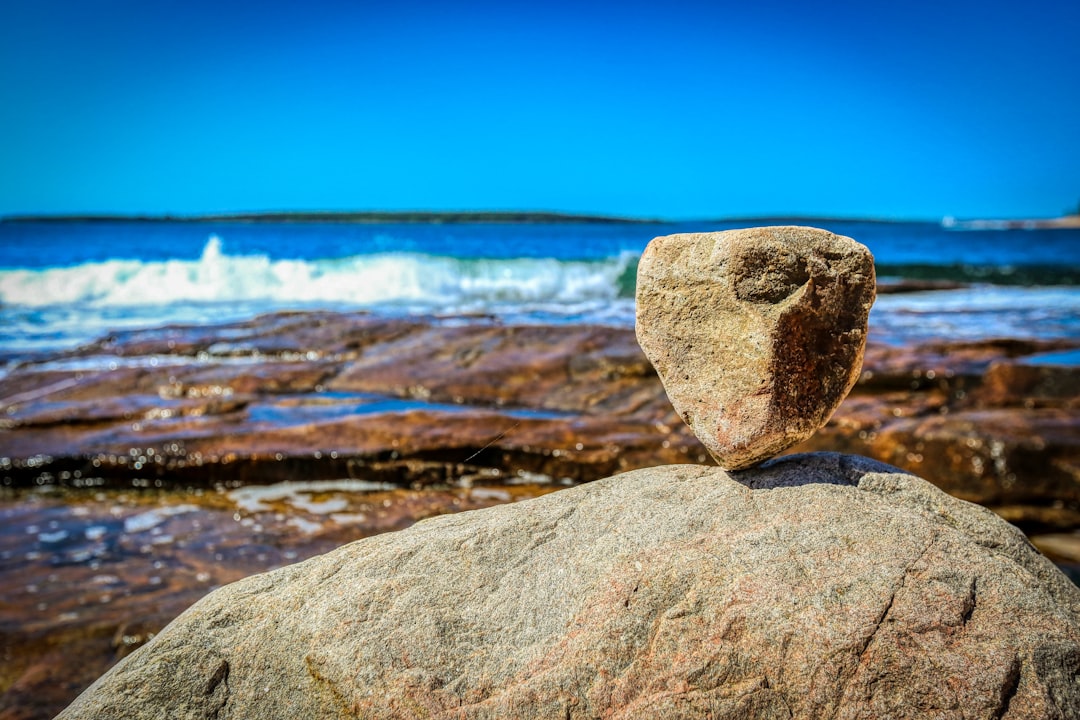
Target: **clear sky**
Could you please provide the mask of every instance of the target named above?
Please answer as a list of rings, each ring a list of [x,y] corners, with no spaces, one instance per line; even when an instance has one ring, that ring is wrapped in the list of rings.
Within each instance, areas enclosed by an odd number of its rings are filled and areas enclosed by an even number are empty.
[[[769,214],[813,214],[902,218],[1055,216],[1080,204],[1080,4],[1074,0],[998,2],[657,2],[371,2],[179,0],[0,0],[0,213],[179,213],[305,209],[528,209],[674,218]]]

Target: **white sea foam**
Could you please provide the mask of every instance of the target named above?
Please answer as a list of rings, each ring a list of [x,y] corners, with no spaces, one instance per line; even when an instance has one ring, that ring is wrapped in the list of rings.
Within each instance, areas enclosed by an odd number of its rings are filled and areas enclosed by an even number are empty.
[[[228,255],[220,238],[211,236],[198,260],[139,261],[117,259],[65,267],[0,270],[0,323],[7,328],[0,349],[19,352],[50,351],[89,342],[109,332],[178,323],[200,324],[229,322],[280,309],[369,309],[392,313],[497,313],[512,321],[561,320],[624,324],[633,322],[632,287],[626,288],[637,255],[630,252],[596,261],[543,258],[459,258],[420,253],[392,252],[313,260],[272,259],[264,255]]]
[[[364,514],[360,513],[333,513],[329,515],[331,520],[340,525],[354,525],[361,524],[367,521],[368,517]]]
[[[353,479],[306,481],[289,481],[263,486],[246,486],[230,491],[228,497],[242,510],[248,513],[264,512],[273,508],[269,503],[284,502],[314,514],[337,513],[349,506],[345,499],[335,498],[321,502],[312,500],[310,496],[315,493],[340,493],[351,494],[390,490],[397,487],[391,484]]]
[[[129,517],[124,520],[124,532],[131,534],[144,532],[152,529],[163,523],[170,517],[199,510],[198,506],[187,504],[177,506],[163,507],[143,512]]]
[[[500,502],[509,502],[513,499],[511,494],[505,490],[495,488],[483,487],[475,487],[470,490],[470,496],[475,500],[492,500]]]
[[[970,340],[992,337],[1037,338],[1075,338],[1080,331],[1080,289],[1074,286],[1030,287],[975,286],[954,290],[886,295],[878,297],[870,315],[871,334],[888,340],[905,342],[930,339],[957,339]]]
[[[305,534],[310,535],[318,533],[323,527],[321,523],[300,517],[292,517],[287,520],[286,524],[295,527]]]
[[[272,260],[264,255],[225,255],[220,238],[212,235],[198,260],[139,261],[111,260],[66,267],[0,270],[0,304],[34,308],[57,307],[77,304],[119,308],[186,303],[252,302],[339,303],[357,306],[395,304],[437,307],[548,302],[566,303],[615,298],[619,293],[619,279],[635,259],[632,253],[599,261],[566,261],[547,258],[465,259],[413,253],[387,253],[318,260]]]

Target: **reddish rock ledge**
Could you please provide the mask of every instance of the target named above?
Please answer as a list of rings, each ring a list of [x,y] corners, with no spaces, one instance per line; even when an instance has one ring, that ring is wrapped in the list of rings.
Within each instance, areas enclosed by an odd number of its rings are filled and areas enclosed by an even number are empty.
[[[481,318],[387,319],[365,314],[281,313],[217,327],[174,327],[112,335],[90,346],[24,363],[0,378],[0,719],[51,717],[104,670],[214,586],[323,552],[356,538],[406,526],[424,517],[521,499],[645,466],[712,461],[674,411],[629,329],[582,326],[509,326]],[[1045,355],[1080,347],[1080,342],[986,341],[901,348],[875,344],[871,336],[859,382],[824,429],[791,451],[833,450],[870,456],[918,474],[958,497],[984,504],[1033,535],[1036,544],[1072,574],[1080,562],[1080,369]]]

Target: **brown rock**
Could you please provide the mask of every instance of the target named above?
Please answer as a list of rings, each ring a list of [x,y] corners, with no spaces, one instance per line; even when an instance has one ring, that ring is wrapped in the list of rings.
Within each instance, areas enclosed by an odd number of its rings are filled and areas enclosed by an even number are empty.
[[[461,326],[430,325],[369,348],[326,385],[331,390],[373,392],[468,405],[522,407],[600,415],[639,413],[661,416],[671,410],[659,391],[659,382],[629,331],[595,326],[553,326],[537,325],[505,326],[484,324]]]
[[[867,317],[874,298],[875,276],[871,252],[851,239],[813,228],[771,227],[713,233],[672,235],[654,239],[645,250],[638,269],[637,302],[637,335],[641,346],[657,370],[675,408],[723,468],[740,469],[762,462],[814,433],[823,426],[857,380],[866,339]]]
[[[829,450],[865,455],[920,475],[955,496],[987,506],[1028,532],[1075,529],[1080,523],[1080,420],[1075,367],[1039,363],[1073,350],[1076,341],[1031,342],[1000,339],[980,342],[934,343],[911,347],[869,346],[865,354],[862,378],[826,426],[792,450],[798,452]]]
[[[1080,366],[1040,364],[1032,362],[999,362],[992,365],[984,375],[984,386],[978,397],[987,406],[1007,406],[1080,408]]]
[[[985,505],[1027,530],[1064,529],[1080,526],[1080,424],[1075,411],[1056,409],[1023,409],[1009,408],[941,413],[936,411],[921,412],[916,399],[852,396],[838,411],[827,427],[793,449],[799,452],[831,450],[861,454],[915,472],[956,497]]]
[[[302,479],[360,477],[410,486],[452,482],[470,474],[514,480],[524,473],[558,480],[589,481],[636,467],[707,459],[707,454],[685,426],[678,422],[656,375],[628,329],[587,326],[505,326],[478,321],[465,326],[433,320],[378,320],[365,315],[273,315],[215,329],[231,343],[215,342],[207,328],[164,328],[109,340],[112,363],[99,357],[77,372],[29,363],[0,378],[0,487],[49,484],[130,486],[192,487]],[[140,353],[159,359],[175,346],[185,353],[151,365]],[[101,344],[80,351],[93,356],[105,347]]]
[[[59,718],[229,717],[504,718],[897,718],[956,717],[1059,718],[1080,716],[1080,591],[1013,528],[982,508],[949,497],[924,481],[865,459],[826,454],[786,458],[734,476],[714,467],[671,466],[641,470],[516,504],[427,520],[401,532],[366,539],[296,565],[242,580],[207,596],[98,681]]]
[[[1080,533],[1053,533],[1031,536],[1031,541],[1041,552],[1050,557],[1060,558],[1075,563],[1080,563]]]
[[[1051,499],[1075,506],[1080,504],[1080,439],[1074,414],[1060,409],[1006,410],[994,409],[899,419],[877,432],[866,454],[895,465],[902,464],[914,470],[924,466],[940,488],[963,499],[988,505],[1013,504],[1037,504]],[[1055,461],[1047,464],[1046,457]]]
[[[1080,346],[1076,341],[1062,340],[1030,340],[999,338],[979,341],[932,342],[911,346],[896,346],[877,343],[869,344],[864,354],[862,374],[857,389],[874,392],[889,390],[940,390],[948,392],[968,391],[982,382],[984,376],[993,365],[1023,358],[1026,365],[1033,363],[1028,356],[1071,351]],[[1006,403],[1014,401],[1027,390],[1011,384],[1025,375],[1012,375],[1007,372],[994,381],[994,385],[1005,384]],[[1000,406],[1002,401],[992,403]]]

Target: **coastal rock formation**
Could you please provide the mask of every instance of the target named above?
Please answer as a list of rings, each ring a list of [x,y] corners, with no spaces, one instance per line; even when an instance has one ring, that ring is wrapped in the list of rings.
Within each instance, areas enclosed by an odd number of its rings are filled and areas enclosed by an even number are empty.
[[[985,505],[1031,534],[1080,527],[1080,371],[1075,367],[1050,364],[1050,360],[1075,354],[1075,341],[1044,343],[1005,339],[973,342],[932,343],[913,348],[873,345],[867,350],[862,377],[827,426],[793,449],[797,451],[837,451],[869,456],[922,476],[952,495]],[[1066,556],[1074,563],[1080,563],[1080,550]]]
[[[445,325],[431,318],[388,320],[359,313],[284,313],[216,327],[172,327],[119,334],[93,345],[11,369],[0,380],[0,486],[137,487],[212,488],[216,485],[355,477],[417,488],[477,476],[487,482],[519,481],[522,473],[568,482],[586,482],[639,467],[708,460],[708,453],[674,411],[655,372],[629,329],[583,326]],[[1042,365],[1039,357],[1075,352],[1080,341],[1001,340],[890,346],[869,342],[859,382],[825,427],[793,450],[838,451],[869,456],[918,474],[961,498],[991,506],[1015,523],[1038,517],[1038,529],[1069,531],[1080,526],[1080,400],[1075,367]]]
[[[637,289],[637,339],[654,365],[675,408],[722,468],[735,470],[753,466],[804,440],[825,424],[858,378],[867,335],[867,317],[875,295],[875,272],[870,251],[852,239],[809,227],[767,227],[713,233],[681,234],[656,238],[648,245],[639,263]]]
[[[1080,717],[1080,592],[1015,529],[984,509],[950,497],[922,480],[869,460],[833,454],[790,456],[733,476],[716,467],[669,466],[636,471],[524,502],[430,519],[403,531],[366,539],[305,562],[234,583],[207,596],[94,684],[60,718],[265,717],[474,718],[534,717],[609,718],[668,717],[967,717],[1038,718]]]
[[[409,526],[422,518],[516,500],[640,467],[708,460],[707,452],[672,410],[658,378],[628,328],[499,325],[428,318],[381,319],[361,313],[280,313],[214,327],[178,327],[122,332],[93,345],[13,368],[0,381],[0,645],[8,649],[0,668],[0,719],[49,720],[112,665],[213,587],[319,554],[360,538]],[[792,450],[851,452],[894,464],[963,499],[981,503],[1020,527],[1076,581],[1080,581],[1080,404],[1074,368],[1046,364],[1080,348],[1080,340],[995,340],[886,345],[870,339],[859,382],[825,427]],[[230,499],[237,484],[241,493],[284,480],[313,484],[306,494],[255,509]],[[130,518],[158,512],[162,524],[134,533],[125,533]],[[372,480],[394,486],[365,492],[354,489]]]

